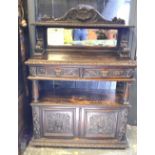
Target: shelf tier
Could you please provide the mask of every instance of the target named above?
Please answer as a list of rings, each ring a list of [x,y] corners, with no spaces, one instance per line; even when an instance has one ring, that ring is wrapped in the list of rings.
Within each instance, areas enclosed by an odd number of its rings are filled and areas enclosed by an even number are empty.
[[[48,52],[44,54],[44,55],[40,57],[34,56],[30,59],[25,62],[25,64],[29,66],[30,72],[31,70],[30,75],[27,79],[34,80],[57,80],[74,81],[72,80],[79,81],[124,81],[128,82],[134,80],[134,70],[136,67],[136,63],[134,60],[128,59],[120,59],[118,55],[113,53],[99,53],[89,52],[91,53],[85,52],[87,53],[79,52],[60,52],[56,51],[58,52]]]
[[[122,82],[120,81],[125,82],[131,82],[136,80],[133,78],[101,78],[103,79],[99,78],[92,78],[94,79],[90,78],[91,79],[87,78],[88,79],[80,78],[61,78],[47,77],[40,77],[34,76],[36,77],[32,76],[28,76],[28,79],[31,80],[49,80],[64,81],[113,81]]]
[[[50,90],[47,94],[43,91],[40,92],[40,98],[38,102],[32,102],[32,105],[42,105],[40,106],[47,105],[54,105],[58,106],[59,105],[63,106],[67,105],[78,106],[98,105],[98,106],[117,107],[129,106],[127,101],[126,104],[122,104],[123,102],[123,98],[122,94],[116,94],[115,90],[95,90],[89,91],[91,90],[72,89],[65,89],[61,88],[63,89]]]
[[[117,53],[112,53],[92,52],[79,52],[81,51],[70,52],[60,51],[62,52],[56,51],[53,51],[49,52],[44,52],[46,53],[42,56],[32,56],[31,59],[27,60],[25,63],[25,64],[30,65],[70,65],[75,66],[73,65],[80,66],[87,65],[92,66],[96,66],[113,67],[120,67],[135,68],[136,66],[136,61],[129,59],[121,59],[118,55]]]
[[[132,25],[116,24],[112,24],[96,23],[76,23],[66,21],[68,22],[66,22],[62,21],[64,22],[58,21],[60,22],[54,21],[38,21],[30,24],[33,24],[31,25],[37,26],[52,27],[73,27],[77,28],[77,27],[92,28],[113,28],[117,29],[122,28],[133,28],[136,26]]]

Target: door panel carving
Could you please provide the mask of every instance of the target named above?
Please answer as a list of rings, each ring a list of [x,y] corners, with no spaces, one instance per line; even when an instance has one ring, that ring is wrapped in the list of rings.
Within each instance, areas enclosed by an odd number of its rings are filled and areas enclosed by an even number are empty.
[[[96,109],[84,109],[83,114],[84,114],[84,118],[85,122],[82,130],[83,137],[94,138],[92,137],[101,138],[115,138],[116,134],[115,136],[117,125],[117,119],[118,111],[114,110],[112,111],[100,109],[94,110]]]
[[[75,126],[76,121],[75,116],[76,110],[73,108],[66,108],[68,109],[60,108],[51,108],[53,109],[47,108],[49,109],[43,109],[43,121],[42,119],[43,127],[43,135],[46,137],[59,137],[57,138],[66,137],[73,137],[75,135],[76,129],[76,124]]]

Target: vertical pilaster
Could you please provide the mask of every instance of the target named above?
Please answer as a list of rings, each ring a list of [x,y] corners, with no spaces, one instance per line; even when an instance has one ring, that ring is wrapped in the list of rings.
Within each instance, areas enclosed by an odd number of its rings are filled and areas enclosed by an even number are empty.
[[[33,134],[34,138],[40,138],[41,136],[41,132],[40,129],[41,131],[40,124],[40,120],[39,115],[40,117],[39,107],[35,106],[32,107],[33,117]]]

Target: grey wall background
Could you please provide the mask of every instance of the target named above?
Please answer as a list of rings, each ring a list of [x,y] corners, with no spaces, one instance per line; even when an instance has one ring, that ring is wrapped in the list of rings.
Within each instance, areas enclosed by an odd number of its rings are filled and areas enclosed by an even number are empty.
[[[136,25],[137,27],[137,22],[136,24],[137,18],[137,0],[132,0],[131,5],[130,15],[129,20],[129,24],[131,25],[135,25],[135,29],[131,30],[131,36],[130,34],[131,44],[131,50],[132,48],[131,55],[132,59],[136,59],[136,53],[137,39],[136,41],[137,35],[136,35],[137,30]],[[31,25],[31,23],[35,22],[35,0],[27,0],[28,12],[28,23],[29,29],[30,51],[30,55],[32,55],[35,45],[35,30],[34,26]],[[129,99],[130,103],[132,106],[129,111],[129,124],[136,125],[137,123],[137,81],[136,81],[132,83],[130,90],[130,97]],[[135,72],[135,76],[136,78],[136,74]]]
[[[131,32],[131,41],[132,39],[131,50],[132,48],[131,55],[132,59],[135,59],[136,61],[136,55],[137,39],[137,0],[132,0],[131,7],[129,23],[132,25],[136,26],[135,27]],[[135,75],[136,81],[132,83],[130,90],[130,97],[129,99],[130,103],[132,106],[129,111],[129,124],[133,125],[137,125],[137,71],[136,69]]]

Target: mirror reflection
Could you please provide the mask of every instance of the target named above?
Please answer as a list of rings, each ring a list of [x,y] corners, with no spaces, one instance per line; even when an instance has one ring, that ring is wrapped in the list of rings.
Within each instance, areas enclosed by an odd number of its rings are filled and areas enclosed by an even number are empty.
[[[117,43],[117,30],[113,29],[108,30],[106,29],[95,29],[77,28],[73,29],[61,28],[48,28],[47,31],[47,44],[50,46],[71,46],[90,46],[109,47],[115,47]]]

